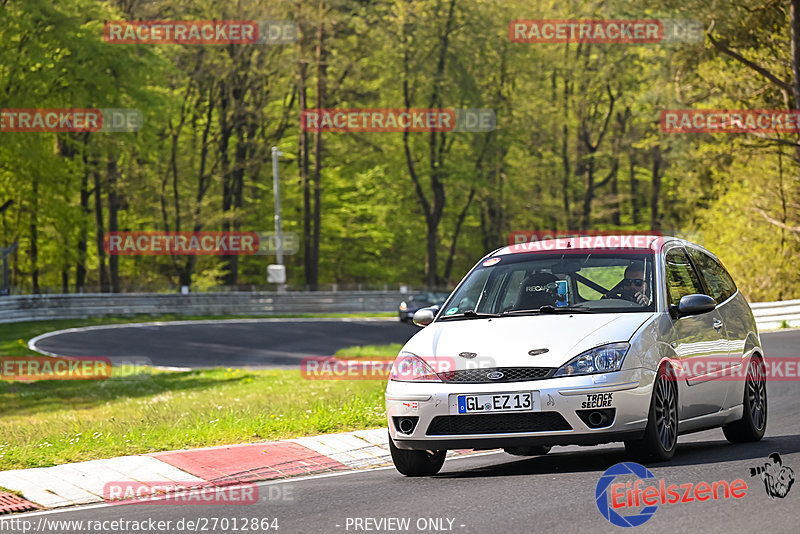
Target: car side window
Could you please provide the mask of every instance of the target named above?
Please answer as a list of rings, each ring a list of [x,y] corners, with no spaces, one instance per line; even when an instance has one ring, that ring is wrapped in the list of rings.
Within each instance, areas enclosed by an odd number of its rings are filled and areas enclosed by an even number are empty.
[[[682,297],[687,295],[694,294],[703,293],[702,287],[696,272],[685,252],[678,247],[667,252],[665,260],[666,262],[666,274],[667,292],[670,305],[677,305]]]
[[[723,302],[732,296],[737,290],[734,281],[721,264],[711,256],[699,250],[694,249],[690,249],[689,252],[709,290],[713,298],[719,303]]]

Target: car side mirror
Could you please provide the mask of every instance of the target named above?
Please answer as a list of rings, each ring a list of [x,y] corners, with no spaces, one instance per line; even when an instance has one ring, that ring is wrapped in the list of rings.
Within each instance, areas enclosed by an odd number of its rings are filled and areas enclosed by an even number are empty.
[[[675,319],[686,316],[703,314],[715,310],[717,303],[713,298],[707,295],[701,294],[692,294],[682,297],[678,305],[674,305],[670,306],[670,314]]]
[[[439,305],[425,308],[422,308],[416,311],[413,317],[413,323],[420,327],[424,327],[432,323],[439,308]]]

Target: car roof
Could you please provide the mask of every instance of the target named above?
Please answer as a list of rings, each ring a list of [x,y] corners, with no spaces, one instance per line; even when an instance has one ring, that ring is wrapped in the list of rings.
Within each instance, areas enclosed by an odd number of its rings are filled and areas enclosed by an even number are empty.
[[[567,237],[528,242],[505,246],[497,249],[486,257],[525,253],[548,253],[559,252],[572,253],[592,251],[601,251],[605,253],[620,251],[627,253],[652,253],[657,251],[668,242],[675,242],[683,244],[689,244],[699,248],[703,248],[693,243],[676,237],[650,234],[605,234],[574,237]]]

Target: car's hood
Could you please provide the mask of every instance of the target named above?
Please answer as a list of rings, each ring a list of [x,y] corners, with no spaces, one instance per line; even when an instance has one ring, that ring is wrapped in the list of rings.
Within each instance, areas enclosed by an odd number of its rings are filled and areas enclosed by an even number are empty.
[[[438,321],[426,327],[407,342],[404,349],[428,360],[433,359],[445,368],[455,369],[511,366],[558,367],[582,352],[603,344],[629,340],[635,332],[653,313],[642,313],[550,315]],[[539,349],[549,349],[543,353],[532,356],[528,353]],[[477,355],[472,358],[460,357],[459,353],[473,353]]]

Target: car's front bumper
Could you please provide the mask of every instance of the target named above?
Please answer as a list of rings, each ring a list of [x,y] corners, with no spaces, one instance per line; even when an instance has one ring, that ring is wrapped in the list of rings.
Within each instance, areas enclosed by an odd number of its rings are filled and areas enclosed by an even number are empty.
[[[641,367],[612,373],[521,382],[458,384],[431,382],[389,382],[386,393],[386,405],[390,436],[398,448],[409,449],[499,448],[532,445],[588,445],[639,438],[646,426],[655,372]],[[559,430],[503,431],[496,428],[489,432],[481,431],[480,417],[492,417],[494,413],[464,415],[453,413],[455,396],[465,394],[492,394],[538,390],[542,413],[551,415],[533,416],[538,420],[559,420]],[[612,424],[592,429],[578,414],[578,410],[614,408],[614,418]],[[434,418],[439,417],[471,418],[466,430],[460,429],[459,433],[442,434],[441,430],[428,433]],[[398,430],[394,419],[399,417],[418,417],[413,431],[405,433]],[[599,399],[589,395],[608,394],[607,405],[596,407],[584,403]],[[464,419],[452,419],[453,426],[463,426]],[[532,412],[505,412],[509,416]]]

